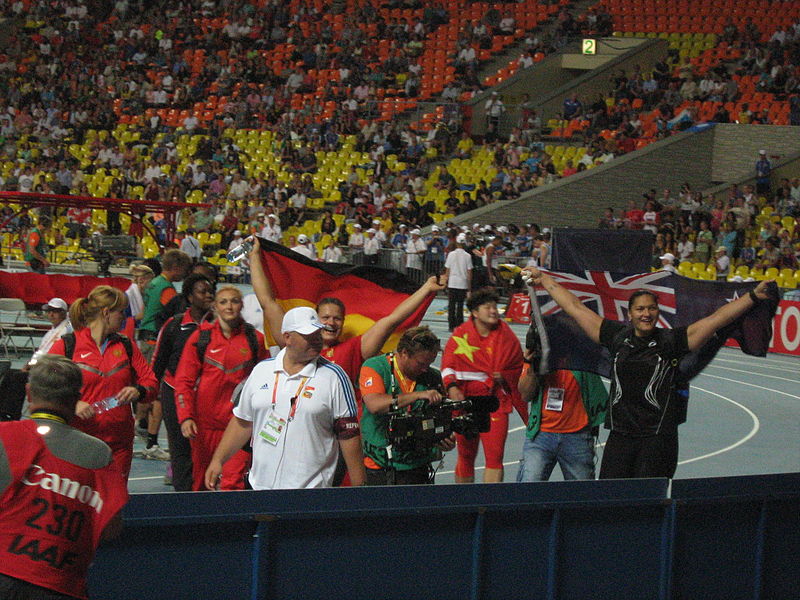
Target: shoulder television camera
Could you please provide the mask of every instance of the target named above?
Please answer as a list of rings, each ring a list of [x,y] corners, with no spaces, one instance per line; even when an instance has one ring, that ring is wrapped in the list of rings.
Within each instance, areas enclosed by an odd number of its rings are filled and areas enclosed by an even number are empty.
[[[490,431],[490,414],[499,408],[499,400],[493,396],[471,396],[462,401],[446,401],[437,405],[429,405],[422,411],[411,413],[401,410],[388,412],[388,438],[392,445],[401,451],[418,452],[428,450],[454,432],[469,438],[477,437],[480,433]]]

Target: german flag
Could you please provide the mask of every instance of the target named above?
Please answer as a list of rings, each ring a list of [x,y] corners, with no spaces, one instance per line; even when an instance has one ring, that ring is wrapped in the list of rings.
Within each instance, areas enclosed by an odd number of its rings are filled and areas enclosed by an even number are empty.
[[[343,340],[364,333],[378,320],[390,314],[400,303],[418,288],[400,272],[373,266],[356,266],[313,261],[300,254],[280,245],[258,237],[262,251],[262,263],[272,285],[275,298],[285,311],[297,306],[310,306],[315,308],[319,300],[326,297],[333,297],[342,301],[346,308],[346,316],[342,336]],[[404,330],[419,324],[433,298],[432,294],[392,335],[384,346],[383,351],[387,352],[393,350]]]

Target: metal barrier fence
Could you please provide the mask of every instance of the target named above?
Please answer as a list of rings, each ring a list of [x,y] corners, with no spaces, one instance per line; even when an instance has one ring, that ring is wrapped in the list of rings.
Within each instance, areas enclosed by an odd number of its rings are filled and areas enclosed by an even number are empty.
[[[740,600],[796,598],[800,570],[800,474],[669,481],[665,479],[550,482],[525,484],[458,485],[133,495],[124,511],[124,534],[99,550],[90,575],[91,596],[119,600],[146,598],[321,598],[383,599],[435,598],[440,600],[530,598],[654,599],[691,598]]]

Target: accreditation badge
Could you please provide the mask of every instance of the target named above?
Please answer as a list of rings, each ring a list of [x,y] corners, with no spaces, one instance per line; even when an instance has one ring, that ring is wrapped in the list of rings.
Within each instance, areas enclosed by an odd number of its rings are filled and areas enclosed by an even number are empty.
[[[564,394],[564,389],[560,388],[549,388],[547,394],[546,410],[561,412],[563,408]]]
[[[280,438],[286,426],[286,420],[272,412],[268,417],[266,422],[258,434],[260,438],[261,438],[272,445],[276,445]]]

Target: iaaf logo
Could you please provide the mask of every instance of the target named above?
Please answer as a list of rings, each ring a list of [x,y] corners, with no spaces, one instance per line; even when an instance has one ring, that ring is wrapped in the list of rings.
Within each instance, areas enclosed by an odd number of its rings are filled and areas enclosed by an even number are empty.
[[[99,493],[90,486],[81,484],[76,481],[63,477],[56,473],[47,473],[41,466],[33,464],[22,478],[24,484],[30,486],[39,486],[43,489],[52,491],[57,494],[76,500],[95,509],[98,514],[102,511],[103,501]]]

